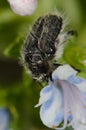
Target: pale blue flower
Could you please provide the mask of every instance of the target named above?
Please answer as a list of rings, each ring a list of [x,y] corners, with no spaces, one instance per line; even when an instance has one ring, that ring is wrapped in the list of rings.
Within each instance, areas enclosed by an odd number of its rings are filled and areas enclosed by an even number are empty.
[[[40,111],[40,117],[44,125],[45,125],[50,128],[58,129],[58,130],[62,129],[62,130],[71,125],[74,129],[75,130],[86,130],[86,80],[78,76],[76,76],[77,72],[78,71],[76,71],[68,65],[64,65],[59,67],[53,72],[52,77],[53,81],[50,81],[48,86],[44,87],[41,91],[40,93],[40,97],[39,102],[35,107],[41,106]],[[61,122],[62,124],[63,123],[61,128],[60,126]]]
[[[8,130],[10,119],[10,114],[8,109],[6,108],[0,108],[0,130]]]

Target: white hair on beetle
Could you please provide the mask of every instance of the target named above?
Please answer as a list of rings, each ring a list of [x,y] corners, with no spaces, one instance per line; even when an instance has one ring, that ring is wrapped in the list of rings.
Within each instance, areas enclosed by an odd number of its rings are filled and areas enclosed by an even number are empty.
[[[57,38],[55,43],[55,47],[58,48],[55,53],[54,61],[57,61],[57,58],[59,60],[62,56],[64,52],[64,48],[66,44],[72,35],[73,34],[68,34],[68,31],[65,29],[67,28],[69,24],[71,19],[67,16],[65,11],[63,10],[62,12],[61,10],[59,11],[56,7],[53,12],[50,14],[54,14],[57,15],[57,16],[62,18],[62,22],[63,22],[61,30]],[[59,45],[58,43],[59,41]]]
[[[34,12],[37,6],[37,0],[8,0],[9,3],[13,11],[18,14],[22,16],[28,15],[32,15]]]

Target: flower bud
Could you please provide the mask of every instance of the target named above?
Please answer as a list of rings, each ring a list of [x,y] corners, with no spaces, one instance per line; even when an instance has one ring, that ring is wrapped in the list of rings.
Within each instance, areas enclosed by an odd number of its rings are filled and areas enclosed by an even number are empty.
[[[29,15],[33,14],[37,6],[37,0],[8,0],[8,2],[9,2],[11,7],[14,12],[22,16]]]

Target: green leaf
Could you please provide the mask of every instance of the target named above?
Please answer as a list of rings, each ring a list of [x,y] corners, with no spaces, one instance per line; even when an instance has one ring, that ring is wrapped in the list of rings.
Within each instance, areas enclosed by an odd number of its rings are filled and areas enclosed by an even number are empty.
[[[86,48],[79,46],[75,45],[72,45],[68,46],[65,50],[64,54],[64,58],[67,62],[68,63],[73,66],[77,69],[81,69],[79,70],[84,71],[86,72],[86,62],[85,64],[86,60]]]
[[[15,42],[9,45],[4,52],[4,55],[10,57],[15,58],[19,58],[20,54],[21,47],[24,41],[22,40],[24,39],[19,38],[21,39],[16,39]]]

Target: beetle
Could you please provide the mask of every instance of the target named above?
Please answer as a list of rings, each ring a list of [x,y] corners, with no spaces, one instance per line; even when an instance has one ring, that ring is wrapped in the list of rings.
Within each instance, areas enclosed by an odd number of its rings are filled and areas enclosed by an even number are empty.
[[[38,81],[48,81],[50,77],[51,81],[52,79],[52,74],[53,70],[54,70],[60,65],[57,63],[54,62],[58,60],[62,55],[64,47],[64,44],[70,37],[71,36],[76,34],[76,31],[73,30],[65,32],[64,33],[63,28],[64,24],[63,19],[61,16],[54,14],[47,14],[47,15],[39,17],[36,21],[32,27],[32,29],[27,37],[22,49],[22,58],[25,66],[27,70],[29,70],[31,72],[33,79],[36,79]]]

